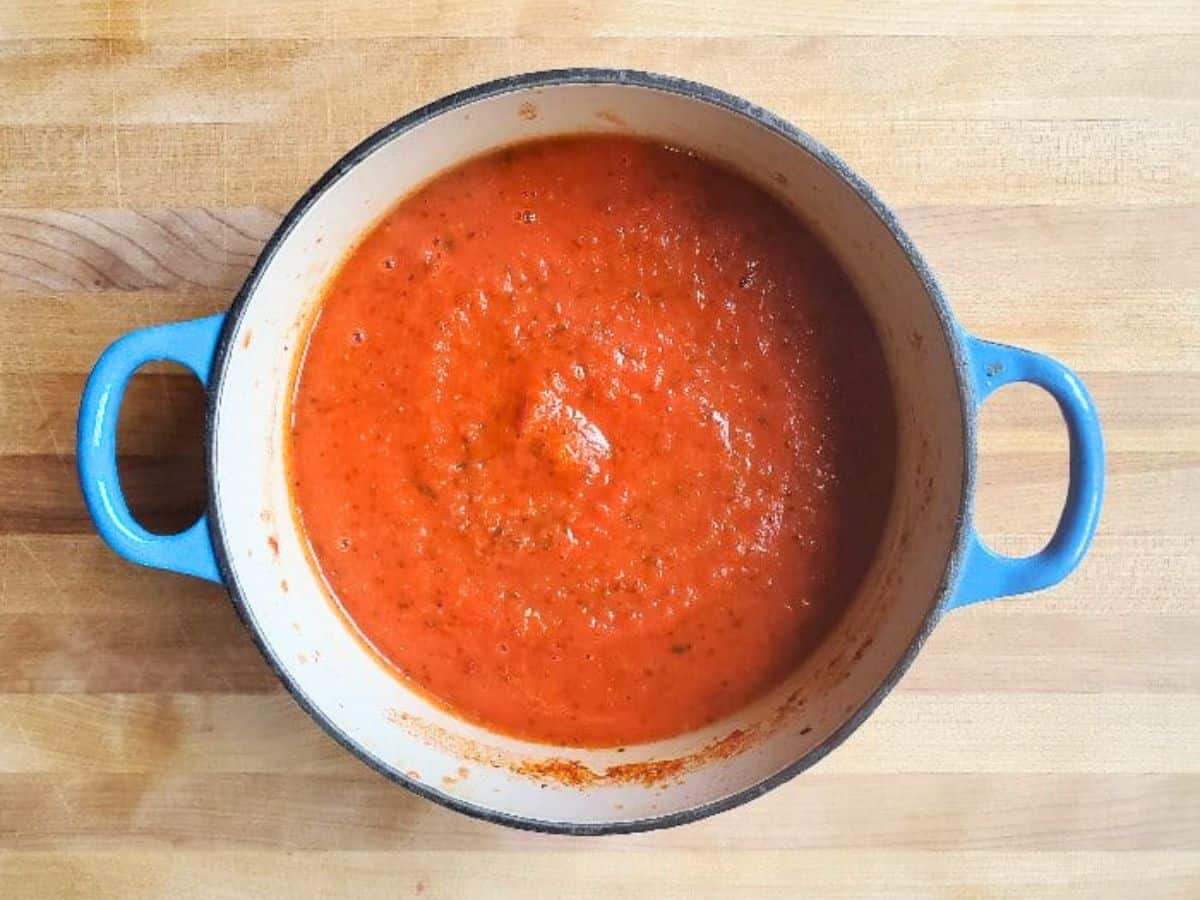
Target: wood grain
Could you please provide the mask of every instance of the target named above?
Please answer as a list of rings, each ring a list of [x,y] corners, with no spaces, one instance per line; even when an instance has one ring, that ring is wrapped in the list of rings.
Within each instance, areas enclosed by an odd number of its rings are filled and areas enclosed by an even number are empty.
[[[202,208],[181,210],[0,210],[0,236],[6,243],[0,262],[0,290],[54,293],[70,291],[125,291],[210,288],[231,291],[241,283],[279,219],[257,210],[222,211]]]
[[[1176,119],[1182,108],[1194,114],[1200,101],[1177,74],[1192,59],[1190,35],[1005,37],[827,36],[789,34],[747,38],[679,37],[669,41],[645,38],[479,37],[392,38],[376,35],[358,39],[206,40],[195,37],[182,42],[28,40],[0,45],[0,76],[9,86],[9,101],[0,111],[0,125],[34,125],[256,123],[300,121],[319,108],[326,123],[360,124],[436,98],[470,83],[520,71],[523,58],[545,67],[621,65],[659,71],[687,70],[688,76],[739,90],[741,95],[793,116],[799,122],[877,120],[886,104],[889,119],[1038,121],[1064,129],[1081,120],[1137,127],[1137,120],[1187,127]],[[791,82],[805,85],[801,93],[771,73],[772,66],[787,66]],[[1069,64],[1087,55],[1106,59],[1108,67],[1083,67]],[[82,80],[104,82],[112,91],[79,91],[73,87]],[[965,85],[986,80],[987,90],[964,90]],[[1165,135],[1143,128],[1146,138],[1160,142]],[[1080,153],[1079,162],[1100,162]]]
[[[486,7],[467,0],[439,0],[430,4],[406,3],[396,11],[373,0],[351,0],[332,6],[319,0],[279,0],[247,5],[233,0],[204,0],[183,4],[158,5],[148,0],[86,0],[62,5],[16,4],[0,20],[4,33],[12,37],[122,38],[153,41],[216,37],[231,39],[465,36],[592,36],[637,35],[671,39],[690,34],[713,35],[837,34],[930,35],[1129,34],[1200,33],[1200,15],[1188,0],[1120,0],[1114,3],[1084,4],[1063,0],[989,2],[971,10],[949,10],[935,0],[901,0],[871,9],[849,0],[812,6],[772,0],[748,7],[734,0],[715,0],[701,9],[682,0],[633,0],[611,5],[595,0],[528,0]]]
[[[1196,142],[1200,127],[1190,124],[1092,121],[889,119],[823,119],[777,102],[771,106],[794,119],[868,178],[891,205],[1046,205],[1049,199],[1091,207],[1121,206],[1117,214],[1131,215],[1134,208],[1200,200],[1193,177],[1200,154]],[[420,98],[407,95],[375,111],[376,98],[363,99],[373,107],[308,108],[305,114],[262,123],[185,122],[156,125],[0,125],[0,156],[14,164],[0,172],[0,207],[78,207],[203,205],[208,207],[261,206],[283,211],[333,162],[371,132],[436,94]],[[962,153],[980,166],[965,182],[955,165]],[[945,147],[944,155],[926,153],[931,141]],[[1105,156],[1093,157],[1096,143],[1105,145]],[[315,112],[321,124],[314,128],[310,121]]]
[[[201,899],[281,895],[338,896],[349,893],[347,884],[367,894],[438,899],[496,895],[496,885],[510,886],[513,895],[527,896],[553,884],[556,897],[652,896],[666,900],[688,900],[720,888],[722,897],[788,899],[796,896],[797,885],[826,898],[964,897],[1016,895],[1033,900],[1058,900],[1067,893],[1074,898],[1126,897],[1143,890],[1165,900],[1190,900],[1200,867],[1189,854],[1165,851],[1011,853],[1007,852],[884,851],[865,855],[861,849],[798,851],[626,850],[627,842],[615,840],[607,848],[571,854],[541,847],[520,852],[472,851],[467,865],[460,853],[439,850],[366,853],[327,851],[294,853],[245,850],[233,852],[125,851],[7,853],[0,857],[0,876],[39,897],[66,890],[72,896],[124,899],[133,896]]]
[[[1200,243],[1200,7],[1188,0],[846,3],[503,0],[497,3],[264,0],[21,2],[0,4],[0,897],[485,896],[753,897],[1198,897],[1200,890]],[[711,83],[774,109],[829,144],[894,204],[970,331],[1054,354],[1081,373],[1096,396],[1109,452],[1108,497],[1092,554],[1072,579],[1049,593],[964,609],[943,621],[898,690],[851,740],[811,772],[745,807],[681,829],[601,841],[523,834],[463,818],[389,785],[337,747],[283,692],[218,587],[123,564],[94,535],[75,482],[73,450],[79,389],[101,348],[132,328],[224,310],[283,212],[331,162],[375,128],[448,92],[513,72],[579,64],[662,70]],[[982,414],[977,521],[990,542],[1009,554],[1035,551],[1053,529],[1066,487],[1066,440],[1054,403],[1033,388],[1010,387],[989,400]],[[182,527],[203,501],[200,385],[179,369],[156,364],[135,377],[121,415],[122,480],[139,517],[161,530]]]
[[[946,851],[981,850],[1017,852],[1187,850],[1174,823],[1194,819],[1200,784],[1194,777],[1173,775],[951,774],[847,775],[812,773],[805,790],[792,798],[776,795],[732,814],[723,826],[717,821],[661,833],[617,838],[618,848],[653,850],[717,848],[734,826],[742,848],[802,851],[843,848]],[[604,852],[588,840],[512,833],[470,820],[401,792],[384,791],[380,777],[364,770],[343,775],[245,773],[0,775],[0,784],[13,783],[6,818],[26,826],[5,833],[7,848],[26,851],[64,848],[76,851],[102,849],[118,838],[121,845],[148,851],[172,847],[189,851],[227,849],[243,846],[289,850],[381,851],[401,846],[408,850],[521,852],[539,848],[567,853]],[[872,805],[878,814],[868,822],[854,811],[861,805]]]

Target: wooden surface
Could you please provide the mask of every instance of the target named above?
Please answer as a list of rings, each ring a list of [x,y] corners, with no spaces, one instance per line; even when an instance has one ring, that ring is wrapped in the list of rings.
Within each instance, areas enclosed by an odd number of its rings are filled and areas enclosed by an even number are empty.
[[[150,2],[146,0],[10,0],[0,8],[0,897],[451,896],[696,898],[834,896],[1200,897],[1200,125],[1200,6],[1192,0],[1092,4],[1054,0],[968,4],[735,2],[355,2],[327,8],[316,0]],[[1109,494],[1093,553],[1071,582],[1039,596],[962,610],[943,623],[898,691],[845,746],[806,775],[748,806],[689,827],[641,836],[577,840],[519,833],[468,820],[392,787],[337,747],[282,692],[216,587],[123,564],[94,535],[76,489],[72,451],[77,397],[86,371],[107,341],[136,326],[223,310],[282,211],[343,151],[380,124],[445,93],[501,74],[559,65],[643,67],[701,79],[775,109],[828,143],[892,202],[941,278],[963,323],[978,334],[1050,352],[1081,372],[1097,398],[1109,446]],[[985,408],[979,520],[996,545],[1012,552],[1033,550],[1051,531],[1065,489],[1065,435],[1047,396],[1012,387]],[[123,472],[136,509],[161,528],[186,524],[200,504],[199,388],[165,366],[137,379],[122,419]]]

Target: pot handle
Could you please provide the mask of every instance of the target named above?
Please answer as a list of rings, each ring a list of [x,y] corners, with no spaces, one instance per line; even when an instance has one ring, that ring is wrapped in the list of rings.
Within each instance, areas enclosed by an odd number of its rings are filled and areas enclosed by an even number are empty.
[[[1021,559],[997,554],[986,545],[972,524],[969,529],[959,580],[947,607],[951,609],[987,599],[1030,592],[1053,586],[1063,580],[1081,563],[1095,533],[1100,515],[1104,477],[1104,448],[1099,420],[1091,397],[1079,378],[1067,367],[1045,355],[964,335],[970,373],[973,380],[976,410],[998,388],[1016,382],[1030,382],[1048,391],[1058,403],[1067,427],[1069,439],[1069,483],[1064,508],[1052,538],[1041,551]]]
[[[132,517],[121,490],[117,462],[117,427],[122,399],[129,380],[138,368],[150,361],[170,360],[186,366],[207,386],[214,352],[225,315],[217,316],[149,327],[126,334],[111,344],[99,358],[84,388],[78,420],[77,445],[78,468],[82,492],[90,514],[102,538],[118,554],[134,563],[221,582],[205,515],[183,532],[161,536],[147,531]]]

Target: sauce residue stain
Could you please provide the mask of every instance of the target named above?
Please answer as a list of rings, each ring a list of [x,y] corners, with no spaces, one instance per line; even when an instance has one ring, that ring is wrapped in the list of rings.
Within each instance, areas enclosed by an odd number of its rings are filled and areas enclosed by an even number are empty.
[[[449,786],[453,786],[465,780],[469,777],[469,770],[465,767],[460,766],[455,775],[451,775],[443,776],[441,780],[444,785]]]
[[[546,780],[572,787],[592,787],[615,784],[636,784],[647,787],[677,779],[708,764],[729,758],[741,752],[755,736],[757,728],[737,729],[693,753],[680,757],[609,766],[600,773],[576,760],[553,758],[523,762],[514,769],[519,774],[540,780]]]
[[[287,593],[289,590],[289,584],[287,580],[283,579],[280,583],[280,588],[283,593]]]
[[[855,651],[852,658],[854,662],[860,662],[866,651],[873,645],[873,638],[869,637],[863,641]]]
[[[248,328],[242,338],[241,345],[243,349],[249,349],[252,339],[252,329]]]
[[[526,101],[521,104],[518,109],[518,114],[521,119],[525,121],[534,121],[538,116],[538,112],[536,107],[533,103]]]
[[[600,110],[595,115],[596,118],[608,124],[622,128],[627,127],[626,121],[616,113],[610,110]]]
[[[278,557],[279,553],[279,546],[277,538],[273,535],[267,537],[267,543],[273,555]]]
[[[693,752],[679,757],[613,765],[598,771],[577,760],[560,757],[532,759],[466,739],[411,714],[391,709],[386,714],[387,719],[424,743],[471,761],[494,768],[504,769],[542,783],[581,789],[618,785],[634,785],[648,788],[680,780],[689,774],[709,765],[733,758],[775,732],[793,718],[805,702],[794,691],[787,699],[757,723],[736,729]],[[446,785],[457,783],[458,779],[442,779]],[[813,730],[807,725],[799,734],[806,735]],[[416,773],[405,773],[418,780]]]

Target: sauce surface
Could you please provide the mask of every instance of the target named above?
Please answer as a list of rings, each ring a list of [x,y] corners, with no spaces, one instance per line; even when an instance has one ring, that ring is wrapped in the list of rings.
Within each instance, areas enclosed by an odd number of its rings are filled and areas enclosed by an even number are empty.
[[[562,745],[612,746],[663,738],[721,719],[780,682],[829,630],[874,556],[892,492],[895,423],[888,377],[875,333],[851,285],[831,257],[782,204],[741,176],[685,152],[630,138],[581,136],[522,144],[472,160],[437,177],[401,203],[363,239],[328,285],[296,381],[289,457],[297,514],[330,590],[366,640],[407,679],[461,717],[518,737]]]

